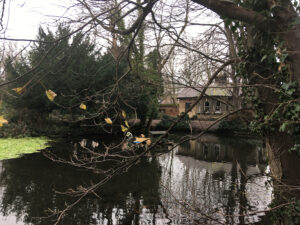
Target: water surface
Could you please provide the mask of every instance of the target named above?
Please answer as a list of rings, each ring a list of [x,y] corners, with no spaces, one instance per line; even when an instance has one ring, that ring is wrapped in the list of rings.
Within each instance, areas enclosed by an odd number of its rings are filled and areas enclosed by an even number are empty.
[[[173,224],[253,224],[259,222],[272,199],[272,188],[268,183],[268,178],[265,174],[268,170],[264,149],[259,141],[250,138],[242,139],[234,137],[219,137],[212,135],[205,135],[200,139],[186,143],[165,154],[158,157],[144,158],[125,173],[114,178],[99,189],[95,195],[89,195],[69,211],[59,224],[76,224],[80,225],[95,224],[154,224],[158,225]],[[41,153],[36,153],[16,159],[0,161],[0,224],[11,225],[22,225],[26,224],[39,225],[54,224],[53,218],[41,218],[47,215],[46,210],[63,209],[66,204],[72,203],[75,199],[65,195],[59,194],[55,191],[64,191],[70,188],[75,188],[80,185],[87,186],[100,180],[101,175],[72,167],[72,166],[52,162]],[[78,142],[84,142],[90,148],[100,148],[99,140],[64,140],[53,144],[52,150],[66,156],[80,146]]]

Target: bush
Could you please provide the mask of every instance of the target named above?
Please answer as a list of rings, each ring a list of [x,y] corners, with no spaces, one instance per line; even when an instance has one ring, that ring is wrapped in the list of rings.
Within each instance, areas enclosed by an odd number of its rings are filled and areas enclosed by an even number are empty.
[[[238,119],[235,119],[231,120],[225,120],[220,122],[218,129],[218,131],[235,131],[246,132],[250,132],[250,131],[246,122],[242,120]]]
[[[177,117],[173,117],[165,115],[164,114],[161,121],[156,127],[156,129],[164,130],[169,128],[173,123],[173,122],[177,120]],[[176,124],[174,128],[171,130],[179,130],[177,131],[189,130],[189,118],[187,114],[180,122]]]

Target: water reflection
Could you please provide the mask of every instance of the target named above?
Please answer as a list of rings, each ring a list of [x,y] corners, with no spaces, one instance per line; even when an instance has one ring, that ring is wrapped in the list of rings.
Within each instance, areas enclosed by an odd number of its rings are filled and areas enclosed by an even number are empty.
[[[46,216],[45,209],[63,209],[65,203],[69,204],[75,200],[67,196],[57,194],[54,190],[63,191],[81,185],[87,186],[100,180],[99,174],[94,174],[86,172],[82,170],[76,170],[72,167],[51,162],[40,154],[33,154],[19,159],[3,161],[1,167],[0,183],[2,188],[1,211],[3,217],[13,214],[17,220],[22,220],[24,224],[46,225],[54,223],[51,219],[44,219],[36,218]],[[73,208],[63,220],[61,224],[128,224],[128,221],[138,221],[140,212],[144,207],[152,214],[156,213],[159,202],[159,189],[160,171],[158,161],[145,158],[138,164],[133,167],[126,173],[113,179],[94,195],[90,195],[83,200],[80,204]],[[68,151],[72,144],[62,146],[60,143],[60,149],[63,152]]]
[[[161,197],[165,207],[169,209],[178,224],[192,224],[195,219],[201,224],[220,224],[213,220],[224,222],[226,224],[250,224],[260,221],[260,217],[265,214],[261,212],[246,216],[239,216],[253,212],[265,210],[272,199],[272,189],[265,186],[265,182],[269,179],[263,175],[268,169],[266,162],[265,153],[261,146],[253,140],[231,139],[224,139],[211,135],[207,135],[196,141],[190,141],[184,145],[178,147],[177,151],[171,156],[166,155],[160,158],[161,165],[163,166],[162,181],[165,187],[161,188]],[[194,213],[185,213],[185,207],[187,204],[189,209],[194,209]],[[174,203],[175,199],[185,204]]]
[[[61,224],[76,224],[80,225],[93,224],[138,224],[142,225],[185,224],[194,224],[198,222],[202,224],[214,224],[214,219],[218,219],[229,224],[246,224],[258,222],[263,213],[259,213],[243,217],[238,215],[265,209],[271,200],[271,188],[267,189],[264,184],[268,177],[262,175],[267,169],[264,151],[257,143],[235,139],[224,139],[209,135],[205,135],[201,140],[191,141],[179,147],[174,151],[156,158],[145,158],[131,168],[126,173],[114,178],[95,193],[86,197],[63,218]],[[10,225],[21,224],[44,225],[53,224],[52,218],[45,219],[45,209],[62,209],[65,205],[74,202],[73,198],[57,194],[55,190],[63,191],[80,185],[87,186],[100,180],[101,175],[80,170],[70,166],[54,163],[40,154],[31,154],[18,159],[1,161],[0,181],[1,209],[0,224]],[[52,149],[67,157],[70,151],[78,151],[83,147],[100,148],[99,141],[85,139],[71,142],[57,143]],[[195,211],[186,212],[191,206]]]

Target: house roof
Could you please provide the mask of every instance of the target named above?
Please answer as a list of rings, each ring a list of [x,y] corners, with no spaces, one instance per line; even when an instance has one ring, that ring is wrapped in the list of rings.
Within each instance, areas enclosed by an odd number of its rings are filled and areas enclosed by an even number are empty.
[[[178,99],[185,98],[194,98],[198,97],[203,89],[203,87],[185,87],[180,90],[177,97]],[[210,86],[212,87],[207,88],[206,92],[204,93],[208,96],[232,96],[232,94],[230,88],[226,88],[216,87]]]

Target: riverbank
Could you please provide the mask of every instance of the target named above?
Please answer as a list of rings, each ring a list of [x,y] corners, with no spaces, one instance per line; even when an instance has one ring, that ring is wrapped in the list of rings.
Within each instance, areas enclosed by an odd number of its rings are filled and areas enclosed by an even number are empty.
[[[50,140],[44,137],[34,137],[28,138],[30,137],[26,138],[1,138],[0,141],[0,160],[16,158],[21,156],[21,155],[34,153],[40,151],[38,150],[44,149],[50,145],[47,144],[48,142]]]
[[[205,121],[195,120],[191,120],[187,122],[188,126],[187,128],[193,132],[197,132],[206,130],[210,132],[217,132],[219,129],[220,122],[215,123],[215,121]],[[151,126],[151,130],[156,130],[159,128],[161,128],[159,124],[163,121],[160,119],[154,119],[156,120],[152,120]],[[131,119],[133,120],[129,120],[130,127],[131,126],[138,126],[140,122],[140,120],[138,119]],[[167,129],[167,128],[168,127],[164,128]]]

